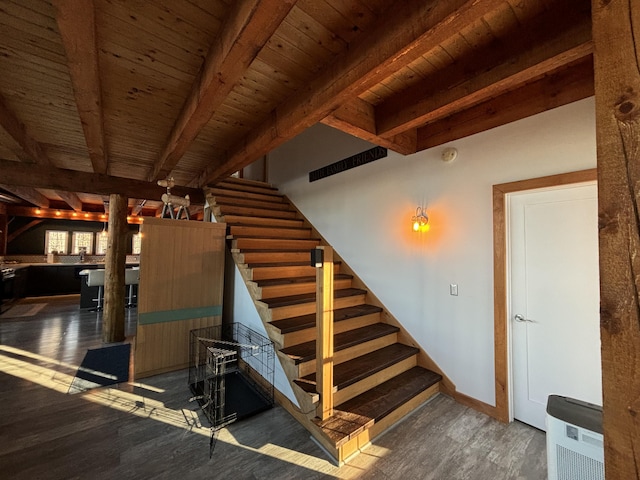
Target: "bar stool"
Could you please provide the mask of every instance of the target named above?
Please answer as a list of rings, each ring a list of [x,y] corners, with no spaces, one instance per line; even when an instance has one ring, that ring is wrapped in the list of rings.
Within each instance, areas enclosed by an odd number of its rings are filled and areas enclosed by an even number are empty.
[[[104,284],[105,270],[89,270],[87,278],[87,285],[90,287],[98,286],[98,294],[97,299],[92,299],[97,301],[97,306],[89,311],[102,311],[103,307],[103,294]]]
[[[133,296],[134,285],[138,285],[139,281],[139,268],[133,268],[125,270],[125,283],[128,287],[128,301],[126,305],[126,308],[134,307],[137,303],[137,300],[135,304],[133,300],[134,294]]]

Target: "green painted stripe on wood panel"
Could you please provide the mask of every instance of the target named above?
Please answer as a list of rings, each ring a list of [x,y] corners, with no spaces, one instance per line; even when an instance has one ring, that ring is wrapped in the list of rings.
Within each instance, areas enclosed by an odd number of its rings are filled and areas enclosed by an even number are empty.
[[[171,322],[213,316],[218,316],[222,314],[222,305],[217,305],[213,306],[198,307],[182,309],[163,311],[140,313],[138,317],[138,324],[142,325],[146,325],[158,323]]]

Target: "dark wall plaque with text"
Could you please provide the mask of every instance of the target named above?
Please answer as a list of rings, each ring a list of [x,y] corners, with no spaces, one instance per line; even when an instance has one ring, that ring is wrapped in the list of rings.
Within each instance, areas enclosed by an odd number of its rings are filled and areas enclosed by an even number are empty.
[[[334,163],[313,171],[309,173],[309,182],[313,182],[320,179],[363,165],[387,156],[387,149],[382,147],[375,147],[371,149],[346,158]]]

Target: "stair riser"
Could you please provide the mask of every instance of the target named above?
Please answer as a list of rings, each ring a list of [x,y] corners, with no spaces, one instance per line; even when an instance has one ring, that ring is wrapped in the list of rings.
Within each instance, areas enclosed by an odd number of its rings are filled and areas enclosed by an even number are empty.
[[[283,278],[303,277],[308,276],[316,276],[316,271],[315,267],[298,265],[298,266],[257,267],[251,269],[250,278],[253,280],[263,280]],[[339,273],[339,264],[334,264],[334,273]]]
[[[269,228],[245,226],[231,226],[229,229],[230,234],[234,236],[252,236],[266,238],[287,238],[302,239],[311,237],[311,229],[283,228]]]
[[[257,287],[256,294],[258,299],[266,299],[289,295],[293,295],[316,292],[316,285],[314,281],[313,283],[297,283],[282,285],[263,287]],[[340,279],[334,281],[334,288],[337,289],[350,288],[352,281],[351,279]]]
[[[358,452],[369,445],[377,436],[383,433],[389,428],[420,406],[439,393],[439,383],[436,383],[411,399],[373,425],[372,427],[362,432],[341,446],[337,450],[332,445],[329,451],[336,452],[335,457],[339,462],[344,462],[352,455]],[[316,439],[321,433],[316,431],[310,430]],[[328,442],[323,436],[323,445]]]
[[[226,223],[232,226],[236,224],[247,226],[285,227],[290,227],[294,228],[299,227],[303,227],[304,221],[300,219],[278,219],[274,218],[252,217],[233,215],[226,215],[221,217],[221,221]]]
[[[297,212],[293,211],[287,211],[263,209],[252,207],[244,207],[236,206],[222,205],[220,206],[215,206],[213,209],[215,215],[235,215],[257,217],[284,218],[282,219],[297,219]]]
[[[316,339],[316,329],[315,327],[284,334],[271,326],[271,330],[273,331],[272,338],[281,340],[277,343],[283,348],[302,343]],[[372,325],[381,321],[381,316],[379,312],[373,314],[360,316],[334,323],[334,333],[336,334],[362,327]]]
[[[337,406],[359,395],[372,388],[377,386],[417,365],[417,355],[412,356],[392,365],[391,366],[347,387],[337,391],[334,395],[334,405]]]
[[[283,239],[264,239],[242,238],[232,240],[232,247],[239,250],[248,249],[273,250],[292,249],[312,249],[319,245],[320,241],[311,239],[305,240]]]
[[[397,342],[398,341],[397,332],[389,335],[368,341],[349,348],[344,349],[334,352],[334,366],[357,357],[374,351],[378,349],[383,348]],[[298,373],[297,377],[302,377],[310,374],[316,372],[316,359],[310,361],[298,364]],[[287,357],[289,361],[293,363],[293,361]]]
[[[314,313],[316,309],[316,304],[314,302],[294,305],[269,309],[270,313],[270,321],[272,321],[304,315]],[[363,304],[365,300],[365,295],[361,294],[343,298],[334,298],[334,309],[343,308]]]
[[[208,198],[209,204],[213,204],[214,203],[219,206],[227,205],[234,206],[239,206],[252,207],[270,210],[294,211],[290,204],[281,202],[271,202],[248,198],[232,197],[215,196]]]

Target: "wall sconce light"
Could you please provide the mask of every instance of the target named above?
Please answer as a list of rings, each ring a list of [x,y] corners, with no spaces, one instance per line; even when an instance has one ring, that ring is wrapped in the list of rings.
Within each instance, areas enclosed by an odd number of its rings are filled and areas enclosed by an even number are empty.
[[[427,215],[425,210],[421,207],[417,207],[415,216],[413,216],[411,220],[412,222],[412,228],[414,232],[426,232],[430,229],[429,223],[429,219]]]

